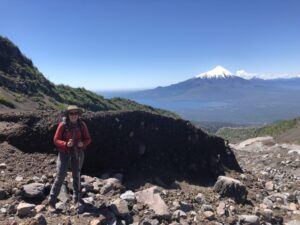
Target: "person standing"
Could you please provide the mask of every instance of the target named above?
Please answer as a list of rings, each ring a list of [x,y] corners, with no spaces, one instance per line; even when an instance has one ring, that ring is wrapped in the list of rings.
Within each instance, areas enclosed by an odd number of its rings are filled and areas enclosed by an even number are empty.
[[[64,122],[60,122],[55,133],[54,138],[54,143],[57,148],[59,152],[57,160],[57,174],[51,189],[48,201],[49,205],[49,211],[54,212],[55,210],[55,204],[61,188],[67,174],[70,161],[71,163],[72,174],[73,180],[73,197],[74,203],[78,203],[81,201],[80,192],[80,171],[83,163],[84,157],[84,151],[91,142],[91,138],[86,123],[80,119],[80,115],[82,114],[82,110],[76,106],[72,105],[67,107],[66,114],[66,119]]]

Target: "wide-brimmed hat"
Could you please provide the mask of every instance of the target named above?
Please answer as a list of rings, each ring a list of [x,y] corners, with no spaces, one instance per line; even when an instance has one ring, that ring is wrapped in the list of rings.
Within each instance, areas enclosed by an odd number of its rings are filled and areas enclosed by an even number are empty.
[[[82,114],[83,113],[82,108],[81,110],[78,106],[74,105],[69,105],[66,110],[66,114],[67,114],[71,111],[75,111],[79,113],[77,114]]]

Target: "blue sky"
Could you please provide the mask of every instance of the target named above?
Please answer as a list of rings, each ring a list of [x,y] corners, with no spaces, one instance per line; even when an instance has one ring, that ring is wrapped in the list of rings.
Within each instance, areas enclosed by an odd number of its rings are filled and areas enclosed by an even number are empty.
[[[92,0],[87,1],[71,0],[0,0],[0,35],[8,37],[29,57],[44,75],[54,83],[62,83],[77,87],[84,87],[92,90],[115,89],[137,89],[167,85],[188,79],[200,73],[210,70],[217,65],[221,65],[232,72],[241,70],[261,76],[295,75],[300,73],[300,0],[209,0],[205,1],[195,0]]]

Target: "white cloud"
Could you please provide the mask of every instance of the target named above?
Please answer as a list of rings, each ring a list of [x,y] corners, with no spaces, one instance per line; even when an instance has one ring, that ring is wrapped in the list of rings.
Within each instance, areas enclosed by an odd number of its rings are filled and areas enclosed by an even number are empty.
[[[238,70],[237,72],[236,70],[236,75],[243,78],[248,79],[250,79],[257,76],[257,74],[255,73],[251,73],[247,72],[244,70]]]
[[[236,75],[245,79],[250,79],[256,77],[256,78],[265,79],[267,80],[268,79],[287,78],[300,77],[300,74],[292,73],[266,73],[260,74],[254,73],[250,73],[244,70],[237,70],[236,73]]]

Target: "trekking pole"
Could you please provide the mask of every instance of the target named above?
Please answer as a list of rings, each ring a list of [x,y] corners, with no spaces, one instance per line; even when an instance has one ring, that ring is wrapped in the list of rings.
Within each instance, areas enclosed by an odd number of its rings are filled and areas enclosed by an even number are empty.
[[[81,187],[81,183],[80,180],[81,180],[80,178],[81,174],[81,152],[79,151],[82,151],[78,148],[77,147],[78,161],[78,198],[77,196],[78,200],[77,198],[78,210],[79,208],[79,202],[81,198],[81,189],[80,191]]]
[[[80,165],[80,157],[81,159],[80,155],[81,155],[79,151],[81,150],[75,145],[74,144],[73,148],[75,156],[76,162],[77,160],[78,172],[78,179],[77,183],[78,182],[77,186],[78,190],[77,203],[77,215],[79,210],[80,193],[81,184],[80,181],[81,170]],[[75,132],[73,129],[73,140],[75,140]]]

